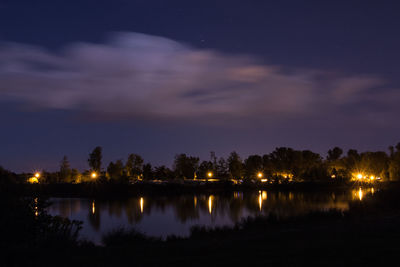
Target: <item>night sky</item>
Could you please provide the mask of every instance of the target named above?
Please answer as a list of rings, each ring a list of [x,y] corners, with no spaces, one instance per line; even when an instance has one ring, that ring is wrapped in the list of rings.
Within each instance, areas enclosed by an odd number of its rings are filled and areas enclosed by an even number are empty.
[[[147,163],[170,165],[176,153],[186,153],[208,159],[210,150],[225,158],[233,149],[243,156],[268,153],[280,146],[314,150],[325,156],[327,150],[335,146],[360,150],[384,150],[400,141],[400,127],[398,116],[400,112],[400,4],[396,1],[283,1],[249,0],[245,1],[125,0],[102,1],[98,0],[63,1],[51,0],[0,0],[0,165],[15,171],[28,171],[41,169],[56,170],[63,155],[68,155],[72,166],[82,170],[87,167],[86,157],[95,146],[102,145],[105,165],[111,160],[125,159],[129,153],[141,154]]]

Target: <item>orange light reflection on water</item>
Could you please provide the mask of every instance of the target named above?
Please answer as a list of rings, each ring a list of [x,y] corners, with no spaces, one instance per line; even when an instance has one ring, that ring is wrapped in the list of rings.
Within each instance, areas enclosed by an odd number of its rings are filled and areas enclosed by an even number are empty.
[[[141,213],[143,213],[144,207],[144,200],[142,196],[140,199],[140,209]]]
[[[213,195],[210,195],[208,199],[208,207],[210,215],[212,212],[212,207],[213,197],[214,199]]]

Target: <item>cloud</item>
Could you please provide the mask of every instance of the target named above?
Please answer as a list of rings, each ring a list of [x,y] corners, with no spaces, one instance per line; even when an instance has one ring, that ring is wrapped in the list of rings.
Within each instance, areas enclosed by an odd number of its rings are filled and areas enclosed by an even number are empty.
[[[262,117],[279,118],[341,109],[347,105],[353,105],[368,98],[371,92],[384,85],[384,81],[376,77],[350,76],[313,70],[289,69],[274,65],[261,64],[255,57],[243,55],[231,55],[212,50],[198,49],[166,38],[136,33],[115,33],[110,42],[104,44],[84,43],[73,43],[68,45],[60,52],[51,52],[42,48],[12,43],[5,43],[0,46],[0,100],[13,99],[42,108],[76,110],[107,116],[126,116],[135,118],[178,119],[206,119],[211,117],[224,118]]]

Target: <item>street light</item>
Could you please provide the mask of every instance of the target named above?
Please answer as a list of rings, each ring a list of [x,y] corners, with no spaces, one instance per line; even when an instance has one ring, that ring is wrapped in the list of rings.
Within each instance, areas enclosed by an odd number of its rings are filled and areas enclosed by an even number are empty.
[[[213,173],[212,172],[208,172],[207,175],[210,179],[213,175]]]
[[[263,177],[263,173],[262,172],[258,172],[257,175],[258,178],[262,178]]]
[[[93,179],[97,177],[97,173],[96,172],[92,172],[91,175],[91,176]]]
[[[38,172],[37,172],[33,175],[37,178],[41,177],[40,176],[40,173]]]

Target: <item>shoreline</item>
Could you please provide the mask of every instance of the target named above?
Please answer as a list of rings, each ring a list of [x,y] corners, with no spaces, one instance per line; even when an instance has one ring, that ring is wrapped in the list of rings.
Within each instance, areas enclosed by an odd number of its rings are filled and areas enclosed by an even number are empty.
[[[248,192],[260,190],[270,190],[286,192],[291,191],[312,192],[338,192],[361,187],[373,187],[377,189],[396,188],[400,188],[400,183],[396,182],[385,182],[373,184],[327,183],[302,183],[280,184],[250,184],[234,185],[230,183],[222,182],[216,182],[201,184],[179,184],[175,183],[157,184],[143,182],[129,185],[123,184],[115,184],[107,183],[103,184],[95,183],[67,184],[15,184],[6,189],[7,192],[25,196],[34,196],[76,198],[85,197],[108,198],[122,198],[140,196],[165,195],[206,194],[221,194],[238,191],[244,192]]]

